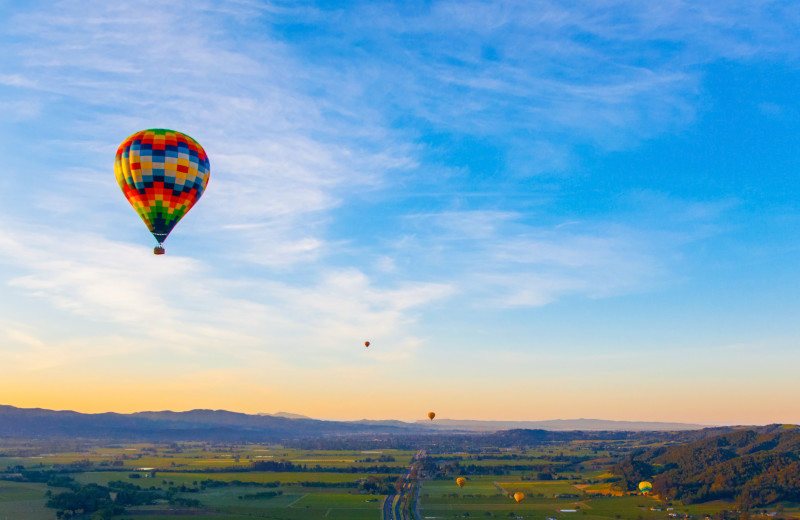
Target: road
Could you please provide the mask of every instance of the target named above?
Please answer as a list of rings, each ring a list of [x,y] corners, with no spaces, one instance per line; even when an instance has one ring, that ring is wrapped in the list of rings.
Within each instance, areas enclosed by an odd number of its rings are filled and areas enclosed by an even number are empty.
[[[402,488],[400,493],[388,495],[383,504],[383,520],[411,520],[418,517],[418,512],[414,512],[411,519],[404,515],[402,509],[402,496],[413,487],[412,476],[415,462],[426,455],[424,451],[420,449],[415,456],[405,476]],[[418,478],[418,475],[413,475],[414,479]]]

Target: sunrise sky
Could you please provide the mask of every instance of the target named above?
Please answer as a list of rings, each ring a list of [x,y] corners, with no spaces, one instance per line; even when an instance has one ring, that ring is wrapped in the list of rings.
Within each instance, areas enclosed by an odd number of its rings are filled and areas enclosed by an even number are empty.
[[[800,422],[800,96],[800,8],[795,1],[510,1],[356,2],[0,0],[0,322],[0,404],[93,412],[209,408],[253,413],[287,411],[320,418],[417,420],[433,409],[440,418],[532,420],[580,417],[722,424]],[[208,152],[212,172],[206,193],[166,242],[165,256],[152,255],[154,240],[115,184],[113,166],[116,149],[129,134],[153,127],[177,129],[195,138]]]

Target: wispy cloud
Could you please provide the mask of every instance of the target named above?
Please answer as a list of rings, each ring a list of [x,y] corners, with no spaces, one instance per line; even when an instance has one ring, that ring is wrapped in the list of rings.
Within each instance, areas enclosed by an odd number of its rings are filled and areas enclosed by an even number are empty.
[[[358,85],[372,106],[382,105],[400,118],[410,113],[431,122],[439,131],[488,136],[518,136],[512,147],[521,145],[532,133],[551,146],[575,145],[576,140],[610,148],[624,147],[691,123],[702,106],[703,65],[721,60],[748,60],[758,55],[792,60],[798,53],[792,41],[798,10],[791,2],[712,2],[699,5],[679,0],[660,2],[657,6],[638,2],[583,2],[578,6],[550,0],[537,2],[442,2],[407,6],[371,4],[332,13],[320,10],[309,16],[317,29],[311,37],[303,33],[286,35],[309,60],[335,64]],[[284,13],[271,18],[278,24],[291,16]]]
[[[213,160],[211,185],[202,202],[205,211],[198,223],[236,243],[237,258],[279,267],[316,259],[327,249],[323,212],[339,206],[351,190],[373,190],[386,185],[385,176],[388,171],[415,166],[408,144],[392,139],[389,129],[375,122],[375,112],[330,96],[317,96],[316,89],[329,93],[349,81],[332,68],[302,64],[287,45],[259,33],[242,48],[231,35],[229,24],[244,23],[261,9],[241,3],[193,5],[191,17],[181,8],[157,3],[80,6],[64,1],[49,12],[23,12],[14,16],[16,69],[21,73],[2,76],[4,83],[39,87],[50,93],[48,108],[65,103],[86,107],[86,114],[64,129],[62,142],[50,144],[75,158],[65,166],[82,179],[74,164],[87,159],[99,168],[108,166],[94,158],[111,154],[125,134],[114,135],[121,128],[135,129],[156,126],[178,127],[201,141]],[[89,192],[67,194],[62,191],[36,197],[39,205],[68,219],[66,207],[80,205],[93,196]],[[18,117],[35,117],[34,102],[20,101],[6,107]]]
[[[357,256],[329,232],[333,211],[372,190],[386,194],[403,187],[404,179],[429,177],[445,193],[429,213],[399,218],[396,235],[379,237],[386,246],[373,252],[384,259],[378,270],[401,275],[404,261],[429,266],[433,258],[460,267],[459,276],[476,276],[507,293],[520,279],[538,290],[507,300],[538,305],[565,293],[605,294],[644,283],[661,273],[655,247],[641,227],[608,224],[564,228],[526,225],[519,203],[507,210],[495,209],[516,189],[511,179],[499,200],[466,211],[446,206],[456,195],[451,177],[437,175],[446,168],[424,161],[425,147],[414,143],[416,129],[397,123],[398,118],[422,118],[438,130],[504,138],[509,167],[525,173],[562,172],[575,164],[572,147],[583,142],[618,147],[693,119],[699,74],[691,65],[722,57],[708,45],[701,27],[727,35],[745,5],[699,9],[675,0],[650,10],[627,2],[591,3],[578,10],[556,2],[438,2],[430,6],[409,7],[362,5],[333,17],[313,4],[292,7],[243,2],[197,4],[190,17],[180,7],[153,2],[140,5],[93,3],[91,7],[65,0],[49,11],[21,11],[13,17],[15,61],[0,78],[4,84],[51,92],[47,104],[74,103],[90,108],[89,116],[71,124],[70,137],[51,146],[75,154],[65,173],[92,183],[36,194],[37,206],[67,221],[85,219],[80,210],[99,183],[110,201],[115,188],[96,157],[113,151],[123,135],[112,135],[120,128],[176,125],[200,139],[212,156],[212,180],[198,210],[180,226],[189,237],[204,228],[216,241],[206,246],[214,257],[286,270],[303,263],[317,265],[335,255]],[[14,283],[33,291],[76,283],[65,275],[49,282],[20,276]],[[88,224],[93,231],[105,234],[130,211],[121,203],[119,213],[106,204],[109,218]],[[285,26],[301,17],[318,25],[315,35],[293,34]],[[781,52],[779,45],[766,38],[757,47]],[[750,23],[768,25],[779,20],[762,15]],[[249,39],[241,42],[234,33],[257,29]],[[117,304],[98,300],[94,303],[113,310]],[[200,268],[187,260],[185,275]],[[91,156],[88,167],[78,163]]]
[[[521,215],[505,212],[490,213],[465,211],[414,218],[422,220],[413,239],[406,239],[399,247],[403,249],[420,248],[419,254],[428,258],[430,268],[444,276],[444,272],[460,281],[459,290],[475,297],[486,306],[541,306],[567,294],[599,297],[635,291],[663,282],[670,272],[659,252],[679,245],[666,234],[655,235],[621,225],[591,223],[573,223],[568,227],[557,226],[549,228],[526,225],[521,221]]]
[[[720,174],[697,155],[664,165],[658,159],[687,151],[680,142],[655,154],[649,147],[666,134],[677,141],[701,125],[715,104],[705,79],[711,65],[796,64],[799,8],[789,1],[638,2],[634,1],[440,1],[429,3],[362,3],[341,7],[308,2],[206,1],[191,2],[64,0],[0,5],[6,23],[0,31],[0,168],[0,307],[9,312],[0,323],[0,366],[43,374],[69,367],[151,363],[151,370],[175,368],[177,380],[202,388],[202,377],[228,383],[240,375],[261,391],[258,369],[267,365],[287,381],[300,374],[345,379],[354,388],[426,357],[431,381],[456,347],[448,340],[424,337],[438,317],[457,322],[459,313],[519,315],[518,308],[639,293],[685,280],[686,262],[696,268],[715,246],[714,238],[737,228],[733,216],[748,202],[710,182],[682,186],[690,168],[709,168],[701,177]],[[167,256],[155,259],[145,244],[148,234],[117,188],[112,173],[114,151],[127,134],[148,127],[176,128],[198,139],[210,154],[212,175],[207,192],[169,239]],[[753,99],[754,112],[787,123],[796,111],[790,99]],[[468,352],[462,362],[484,370],[480,357]],[[641,171],[639,150],[655,159]],[[367,338],[383,348],[357,349]],[[522,360],[535,365],[539,351]],[[740,249],[759,250],[750,239]]]
[[[10,86],[15,87],[22,87],[31,88],[36,86],[36,83],[18,74],[0,74],[0,85]]]
[[[45,229],[36,230],[5,226],[0,235],[0,261],[29,273],[5,281],[7,287],[28,298],[39,298],[44,306],[51,306],[79,319],[97,324],[110,323],[126,340],[118,343],[128,349],[138,342],[141,346],[157,344],[161,352],[172,350],[191,356],[223,352],[241,361],[264,351],[273,351],[287,342],[293,342],[292,355],[277,355],[290,365],[307,362],[298,353],[314,354],[315,358],[332,360],[335,352],[352,349],[367,333],[387,344],[412,345],[418,342],[408,327],[415,321],[413,309],[451,294],[452,290],[444,284],[404,283],[395,288],[377,288],[364,274],[356,270],[332,271],[314,283],[292,286],[282,282],[229,277],[198,260],[169,255],[156,264],[147,249],[84,234],[61,231],[57,240]],[[7,329],[11,339],[38,352],[65,345],[63,340],[45,349],[43,339],[16,329]],[[107,353],[115,349],[107,342],[93,340],[68,355],[52,357],[52,363],[68,358],[75,362],[95,348]],[[91,255],[84,247],[92,243]]]

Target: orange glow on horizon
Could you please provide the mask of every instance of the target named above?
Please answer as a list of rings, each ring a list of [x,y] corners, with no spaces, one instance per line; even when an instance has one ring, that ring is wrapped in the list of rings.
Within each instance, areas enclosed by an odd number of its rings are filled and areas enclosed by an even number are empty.
[[[218,374],[215,379],[206,374],[169,381],[147,381],[118,383],[103,380],[68,384],[29,380],[0,382],[0,394],[8,396],[1,404],[24,408],[39,408],[86,413],[160,411],[185,411],[195,409],[224,410],[249,414],[287,412],[328,420],[382,420],[427,421],[427,411],[437,409],[437,420],[532,421],[585,418],[624,421],[676,422],[706,425],[739,424],[796,423],[800,412],[792,399],[766,401],[764,395],[742,396],[738,400],[714,401],[691,400],[690,392],[672,394],[673,403],[652,401],[646,398],[618,395],[618,399],[600,398],[581,393],[548,396],[540,400],[500,399],[482,398],[481,392],[456,396],[437,388],[410,390],[392,406],[385,405],[397,396],[393,388],[374,388],[365,396],[363,391],[343,385],[335,391],[296,383],[279,392],[272,388]],[[497,389],[500,394],[513,393],[513,388]]]

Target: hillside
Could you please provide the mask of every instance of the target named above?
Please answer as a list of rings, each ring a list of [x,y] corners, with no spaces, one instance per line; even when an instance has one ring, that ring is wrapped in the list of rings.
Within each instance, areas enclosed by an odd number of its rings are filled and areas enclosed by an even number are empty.
[[[640,480],[652,480],[654,493],[668,499],[677,499],[689,504],[719,499],[732,499],[742,509],[766,505],[779,501],[800,501],[800,430],[793,426],[770,425],[765,427],[742,429],[676,446],[664,446],[634,453],[615,470],[623,476],[622,485],[632,492]]]
[[[474,431],[521,430],[574,431],[668,431],[698,430],[707,427],[703,425],[682,423],[643,421],[623,421],[581,418],[577,419],[563,419],[532,421],[490,421],[445,419],[441,418],[429,424],[433,429],[456,429]],[[418,423],[428,424],[428,420],[422,419]]]
[[[367,425],[352,423],[243,414],[221,410],[194,410],[183,412],[162,411],[127,414],[108,413],[86,414],[70,411],[57,411],[42,409],[26,409],[0,405],[0,437],[32,438],[112,438],[120,440],[160,441],[175,440],[275,441],[285,439],[334,435],[396,433],[421,430],[413,425],[403,428],[392,425]]]
[[[531,425],[557,425],[552,429],[545,427],[537,430],[562,431],[567,423],[576,430],[588,430],[579,435],[589,438],[626,438],[607,432],[656,431],[692,434],[685,429],[694,426],[675,423],[638,423],[584,419],[567,421],[513,422],[491,421],[459,421],[446,419],[413,423],[394,420],[333,421],[314,419],[285,412],[255,415],[221,410],[194,410],[182,412],[162,411],[139,412],[130,414],[110,413],[88,414],[71,411],[58,411],[35,408],[20,408],[0,404],[0,437],[47,438],[57,437],[114,438],[125,440],[214,440],[249,441],[278,440],[361,434],[437,434],[478,432],[485,433],[496,432],[518,424]],[[573,438],[568,431],[563,436],[534,434],[535,439],[520,438],[519,443],[535,441]],[[605,430],[597,432],[599,425],[606,426]]]

